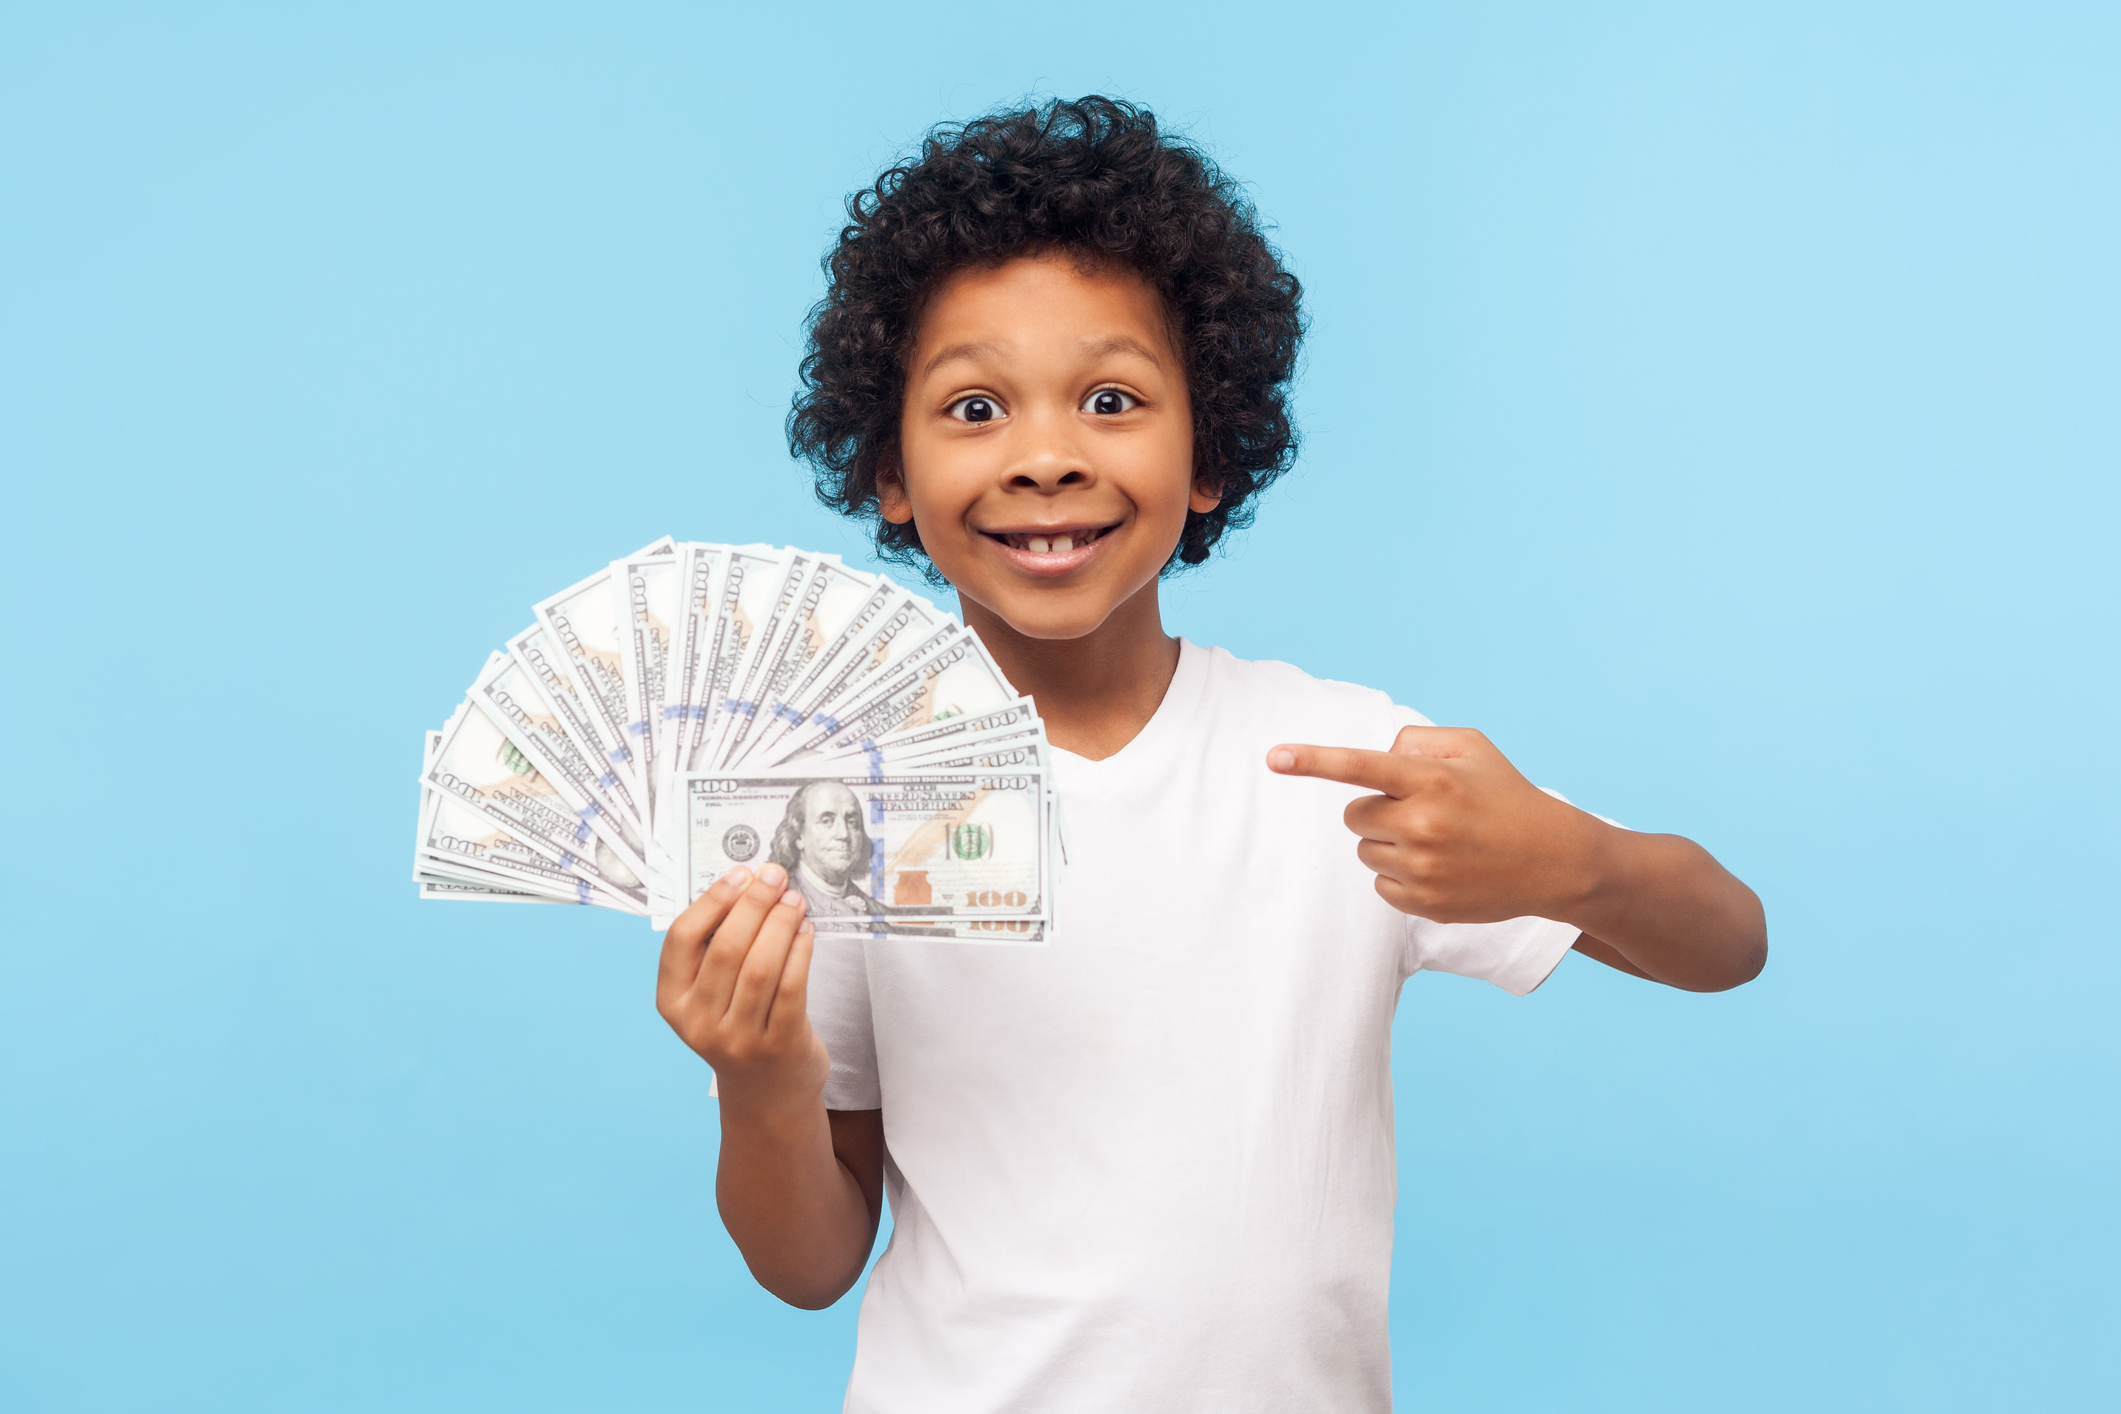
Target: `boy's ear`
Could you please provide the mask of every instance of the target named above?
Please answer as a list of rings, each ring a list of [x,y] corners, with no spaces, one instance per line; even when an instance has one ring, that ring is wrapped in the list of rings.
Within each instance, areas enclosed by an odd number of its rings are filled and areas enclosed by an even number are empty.
[[[1222,491],[1219,482],[1204,472],[1196,475],[1188,503],[1191,510],[1196,513],[1205,514],[1215,509],[1222,499]]]
[[[887,523],[907,524],[913,517],[910,499],[906,493],[896,447],[880,455],[875,478],[879,513]]]

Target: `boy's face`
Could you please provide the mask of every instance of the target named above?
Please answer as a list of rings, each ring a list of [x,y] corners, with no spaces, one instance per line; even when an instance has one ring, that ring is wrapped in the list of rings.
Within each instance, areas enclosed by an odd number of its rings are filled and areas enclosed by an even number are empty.
[[[1208,511],[1218,500],[1194,485],[1192,424],[1185,376],[1154,290],[1124,266],[1080,269],[1073,254],[1017,258],[995,268],[960,270],[928,303],[910,361],[900,434],[901,478],[879,487],[884,518],[916,523],[924,548],[961,596],[987,608],[1027,638],[1070,639],[1092,633],[1119,606],[1153,585],[1179,539],[1188,509]]]

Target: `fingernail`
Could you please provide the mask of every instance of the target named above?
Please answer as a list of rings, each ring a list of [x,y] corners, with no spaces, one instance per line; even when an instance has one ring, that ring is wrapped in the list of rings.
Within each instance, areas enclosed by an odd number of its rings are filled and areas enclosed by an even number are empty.
[[[748,867],[739,865],[725,873],[720,881],[729,891],[740,891],[750,882],[752,875]]]
[[[1285,748],[1276,748],[1268,754],[1268,763],[1271,768],[1278,771],[1286,771],[1292,769],[1297,762],[1293,752]]]
[[[760,871],[759,877],[770,887],[778,888],[785,884],[788,876],[785,869],[777,863],[768,863]]]
[[[798,890],[790,889],[783,894],[780,900],[781,905],[799,906],[804,903],[804,897]]]

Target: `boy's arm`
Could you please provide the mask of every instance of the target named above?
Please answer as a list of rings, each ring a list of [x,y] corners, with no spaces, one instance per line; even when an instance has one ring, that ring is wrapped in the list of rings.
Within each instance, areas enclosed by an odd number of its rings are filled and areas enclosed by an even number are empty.
[[[716,1190],[721,1219],[761,1285],[791,1305],[813,1309],[831,1305],[858,1280],[874,1241],[881,1210],[883,1143],[881,1111],[829,1112],[822,1101],[830,1057],[808,1020],[805,997],[815,932],[803,919],[804,902],[777,865],[768,865],[755,880],[744,870],[732,871],[691,905],[666,932],[657,987],[658,1010],[681,1038],[714,1067],[721,1099],[721,1148]]]
[[[1764,967],[1767,951],[1764,911],[1757,896],[1699,845],[1679,835],[1633,833],[1590,818],[1602,856],[1596,873],[1600,882],[1565,919],[1584,930],[1574,947],[1589,957],[1637,976],[1693,991],[1720,991],[1751,981]]]
[[[1492,922],[1525,915],[1549,918],[1579,928],[1578,950],[1626,972],[1693,991],[1724,990],[1749,981],[1762,970],[1767,949],[1764,913],[1756,895],[1699,846],[1679,836],[1639,834],[1614,827],[1533,787],[1477,730],[1407,726],[1388,752],[1292,745],[1271,750],[1267,764],[1281,774],[1322,777],[1382,792],[1352,801],[1344,815],[1362,861],[1376,873],[1378,893],[1400,910],[1438,922]]]

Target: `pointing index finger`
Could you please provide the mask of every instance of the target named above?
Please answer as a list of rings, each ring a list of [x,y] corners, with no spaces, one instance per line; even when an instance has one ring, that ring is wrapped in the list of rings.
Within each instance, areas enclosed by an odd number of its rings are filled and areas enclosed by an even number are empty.
[[[1399,797],[1410,793],[1416,771],[1408,757],[1390,753],[1350,748],[1289,744],[1275,747],[1267,754],[1267,766],[1279,774],[1327,779]]]

